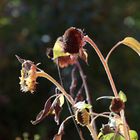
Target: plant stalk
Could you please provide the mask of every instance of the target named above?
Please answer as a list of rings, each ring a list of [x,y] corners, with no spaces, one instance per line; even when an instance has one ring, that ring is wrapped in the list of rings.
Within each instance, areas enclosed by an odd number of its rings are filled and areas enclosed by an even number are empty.
[[[126,140],[130,140],[129,132],[128,127],[126,122],[124,110],[121,110],[120,113],[123,124],[123,128],[124,134]]]
[[[86,42],[88,42],[93,48],[96,52],[100,59],[103,65],[107,75],[112,89],[115,97],[118,97],[118,93],[114,82],[109,68],[107,63],[106,62],[104,57],[99,49],[95,43],[87,36],[84,37],[84,38]]]
[[[53,83],[62,93],[73,106],[75,104],[73,99],[72,98],[64,89],[57,81],[48,74],[43,71],[39,72],[37,72],[36,75],[38,77],[43,77],[47,79]]]
[[[87,84],[88,86],[86,79],[86,77],[81,66],[79,62],[78,63],[78,60],[76,64],[79,70],[80,75],[82,79],[84,88],[85,90],[86,95],[86,99],[88,103],[88,104],[92,105],[91,97],[89,93],[89,90]],[[96,126],[94,121],[93,124],[94,130],[97,136],[97,131]],[[92,115],[92,113],[93,111],[91,107],[90,110],[89,110]],[[91,116],[91,119],[93,119],[93,116]]]
[[[87,127],[91,134],[93,140],[98,140],[98,138],[94,129],[92,125],[93,124],[89,124],[88,126],[87,124]]]
[[[105,61],[106,59],[106,63],[108,63],[108,60],[113,51],[122,43],[121,41],[119,42],[113,46],[107,55]]]
[[[113,48],[109,53],[106,59],[104,57],[101,52],[97,46],[92,40],[93,39],[91,39],[87,36],[84,37],[84,38],[86,42],[88,42],[93,48],[96,52],[100,59],[103,65],[109,80],[111,87],[113,91],[114,95],[116,98],[119,97],[118,94],[115,84],[110,71],[107,61],[111,53],[120,43],[120,42],[116,44]],[[124,111],[123,109],[120,113],[121,118],[124,124],[123,127],[124,133],[126,140],[130,140],[129,134],[126,123],[124,112]]]
[[[75,117],[72,117],[72,119],[76,128],[77,131],[80,138],[80,140],[84,140],[82,132],[79,128],[74,118]],[[60,81],[62,87],[64,88],[63,81],[62,81],[60,69],[58,63],[58,58],[57,60],[57,68]],[[68,107],[69,113],[70,111],[71,116],[73,116],[73,113],[72,108],[71,110],[70,104],[66,98],[66,103]]]

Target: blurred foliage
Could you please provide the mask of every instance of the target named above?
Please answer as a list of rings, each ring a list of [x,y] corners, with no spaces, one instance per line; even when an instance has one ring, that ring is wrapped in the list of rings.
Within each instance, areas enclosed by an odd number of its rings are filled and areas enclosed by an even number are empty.
[[[34,119],[36,115],[43,107],[46,100],[54,92],[54,86],[49,82],[45,80],[40,80],[36,94],[32,95],[28,94],[24,94],[20,92],[18,83],[19,83],[20,66],[15,57],[15,53],[23,58],[30,59],[36,62],[36,63],[41,62],[40,67],[49,73],[58,80],[58,74],[55,66],[46,56],[46,48],[52,47],[57,37],[63,34],[66,29],[71,26],[78,27],[85,30],[86,33],[94,40],[105,55],[116,42],[127,36],[132,36],[140,41],[140,0],[131,1],[133,0],[117,0],[119,1],[105,0],[47,0],[0,0],[0,77],[0,140],[10,140],[22,135],[23,132],[28,132],[33,139],[33,135],[37,133],[41,136],[41,140],[50,140],[57,131],[56,125],[51,117],[36,126],[31,125],[30,120]],[[139,125],[140,119],[140,108],[139,104],[140,100],[140,58],[130,49],[121,45],[111,56],[109,63],[118,90],[122,90],[126,93],[128,100],[126,107],[126,117],[131,128],[140,133]],[[89,54],[89,67],[84,63],[82,63],[84,70],[88,77],[88,81],[93,100],[93,106],[97,112],[108,110],[108,101],[95,102],[96,98],[103,95],[113,95],[105,73],[101,64],[95,52],[87,45],[86,47]],[[70,139],[77,140],[78,136],[72,122],[67,124],[65,132],[64,139]],[[70,68],[62,70],[63,79],[66,86],[70,84],[67,80],[70,76],[71,66]],[[64,107],[64,109],[62,120],[68,113]],[[83,134],[89,139],[86,133]]]

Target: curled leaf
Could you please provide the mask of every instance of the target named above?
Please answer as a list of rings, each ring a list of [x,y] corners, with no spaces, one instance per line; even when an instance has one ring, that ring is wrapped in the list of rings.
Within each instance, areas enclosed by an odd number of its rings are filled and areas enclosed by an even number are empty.
[[[59,94],[53,102],[50,109],[52,115],[53,113],[55,115],[54,119],[58,126],[59,124],[59,119],[60,113],[62,109],[62,107],[64,103],[64,97],[61,93],[60,96]]]
[[[125,94],[123,93],[125,92],[120,91],[119,94],[120,99],[124,102],[128,101],[127,100],[127,98]]]
[[[58,133],[54,136],[53,140],[61,140],[62,138],[63,133],[64,135],[64,123],[62,123],[59,128]]]
[[[40,112],[37,116],[35,121],[31,121],[32,124],[35,125],[42,121],[45,117],[46,119],[46,116],[48,116],[50,112],[51,104],[51,98],[49,98],[46,102],[44,106],[44,109],[40,111]]]
[[[59,128],[58,133],[54,136],[53,140],[61,140],[62,138],[63,133],[64,135],[64,127],[65,121],[66,123],[69,119],[73,117],[74,116],[70,116],[66,118],[61,124]]]
[[[139,42],[135,39],[132,37],[126,37],[125,39],[121,41],[121,43],[129,47],[135,51],[137,54],[138,52],[139,57],[140,55],[140,42]]]

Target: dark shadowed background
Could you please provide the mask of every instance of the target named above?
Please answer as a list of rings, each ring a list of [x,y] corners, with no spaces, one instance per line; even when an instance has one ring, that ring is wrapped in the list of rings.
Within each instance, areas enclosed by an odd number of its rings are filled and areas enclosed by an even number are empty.
[[[39,79],[38,82],[39,82],[36,93],[32,95],[29,93],[21,93],[19,85],[20,65],[16,58],[15,59],[15,53],[23,58],[30,59],[36,63],[41,62],[40,68],[42,68],[59,81],[57,69],[54,63],[46,57],[46,49],[53,46],[57,37],[63,34],[66,29],[73,26],[83,29],[96,43],[105,56],[113,45],[127,36],[131,36],[140,41],[140,0],[131,1],[133,0],[119,0],[115,1],[109,0],[108,1],[104,0],[0,0],[0,140],[13,140],[18,136],[22,136],[24,132],[28,132],[32,140],[34,134],[39,134],[42,140],[51,140],[57,131],[57,126],[52,117],[47,118],[38,125],[34,126],[29,121],[35,118],[38,112],[42,109],[47,98],[53,94],[55,87],[48,81],[44,79]],[[117,89],[125,92],[128,98],[128,101],[126,105],[126,117],[131,129],[133,129],[140,133],[140,57],[133,51],[131,49],[121,45],[111,56],[109,63],[110,68],[116,83]],[[89,66],[82,62],[82,66],[88,78],[87,78],[90,91],[93,101],[93,107],[96,112],[108,111],[109,100],[103,100],[96,102],[96,98],[105,95],[113,95],[106,75],[99,59],[93,49],[89,45],[85,45],[89,55]],[[66,124],[65,131],[64,140],[77,140],[79,139],[72,121],[71,121]],[[71,67],[62,70],[63,81],[67,87],[70,83],[69,79]],[[61,121],[69,114],[65,106],[61,116]],[[100,128],[102,123],[106,123],[106,120],[98,120],[97,123],[98,129]],[[91,139],[86,129],[84,129],[84,134],[87,139]]]

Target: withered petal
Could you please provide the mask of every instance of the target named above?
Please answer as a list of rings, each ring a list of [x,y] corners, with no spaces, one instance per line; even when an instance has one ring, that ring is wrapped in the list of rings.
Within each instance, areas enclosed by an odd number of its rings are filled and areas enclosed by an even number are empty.
[[[59,57],[58,60],[58,64],[61,68],[68,67],[70,65],[72,65],[76,63],[77,61],[77,57],[75,56],[62,56],[64,57]]]

